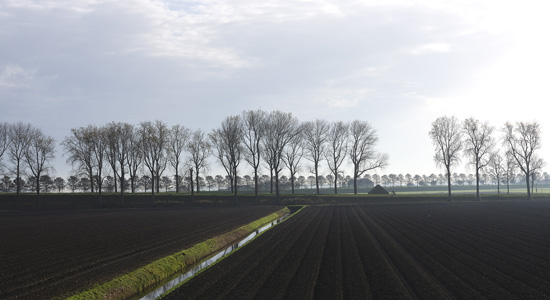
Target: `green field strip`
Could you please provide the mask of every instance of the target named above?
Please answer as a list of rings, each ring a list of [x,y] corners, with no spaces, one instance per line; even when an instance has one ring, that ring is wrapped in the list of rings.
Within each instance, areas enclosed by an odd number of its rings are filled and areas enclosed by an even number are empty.
[[[192,247],[160,259],[124,275],[105,283],[100,284],[89,290],[72,296],[66,299],[74,300],[105,299],[113,300],[134,297],[151,288],[169,279],[173,276],[191,267],[205,258],[233,243],[243,238],[267,224],[290,212],[291,211],[287,207],[258,220],[221,235],[212,238],[197,244]]]
[[[176,290],[181,286],[194,277],[207,270],[214,265],[229,257],[229,255],[225,255],[215,262],[207,267],[201,270],[192,276],[181,282],[169,290],[164,293],[159,299],[163,299],[171,293]],[[286,221],[297,215],[304,209],[309,206],[307,205],[291,205],[287,207],[294,207],[294,209],[289,210],[290,215],[282,221]],[[241,249],[246,245],[251,242],[260,235],[265,233],[267,230],[262,232],[257,235],[251,240],[247,242],[233,251],[231,254],[235,253]],[[298,209],[295,211],[293,210]]]

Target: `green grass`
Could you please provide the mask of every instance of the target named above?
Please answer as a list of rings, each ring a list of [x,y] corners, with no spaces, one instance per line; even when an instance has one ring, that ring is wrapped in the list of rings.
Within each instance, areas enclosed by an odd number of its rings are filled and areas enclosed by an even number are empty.
[[[67,299],[75,300],[104,299],[125,299],[138,295],[178,274],[199,262],[205,258],[253,232],[290,211],[287,207],[258,220],[216,237],[207,240],[169,256],[165,257],[105,283],[100,284],[89,290],[73,296]]]

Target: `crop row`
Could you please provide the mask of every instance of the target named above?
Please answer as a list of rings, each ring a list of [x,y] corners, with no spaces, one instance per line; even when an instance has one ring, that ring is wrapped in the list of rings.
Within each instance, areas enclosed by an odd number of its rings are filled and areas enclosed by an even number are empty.
[[[225,207],[209,208],[124,210],[88,211],[26,212],[2,213],[0,220],[0,299],[47,299],[69,295],[76,292],[85,290],[99,283],[108,281],[162,257],[172,254],[200,242],[261,218],[277,210],[276,207],[258,207],[231,208]]]
[[[308,207],[295,216],[267,232],[229,257],[200,274],[167,295],[166,299],[380,299],[546,299],[550,297],[550,204],[543,202],[505,202],[497,203],[388,204],[370,205],[351,205]]]

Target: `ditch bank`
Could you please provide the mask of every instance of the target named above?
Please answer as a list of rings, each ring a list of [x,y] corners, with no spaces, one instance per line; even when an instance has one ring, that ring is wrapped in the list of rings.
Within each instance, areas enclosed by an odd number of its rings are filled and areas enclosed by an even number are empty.
[[[129,273],[97,286],[92,289],[67,298],[73,300],[104,299],[127,299],[139,295],[153,287],[157,286],[170,279],[175,275],[191,268],[202,260],[231,245],[242,239],[269,223],[290,212],[289,208],[286,207],[278,211],[256,221],[233,230],[195,245],[192,247],[178,252],[174,254],[160,259]]]

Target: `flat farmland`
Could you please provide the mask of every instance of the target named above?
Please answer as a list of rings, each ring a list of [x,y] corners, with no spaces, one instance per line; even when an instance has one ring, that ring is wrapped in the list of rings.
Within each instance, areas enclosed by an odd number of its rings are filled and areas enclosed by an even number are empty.
[[[0,212],[0,299],[47,299],[64,297],[74,292],[88,289],[97,283],[107,281],[163,257],[266,216],[280,209],[280,207],[227,207],[172,209],[104,210],[33,212]]]
[[[523,202],[350,205],[307,207],[296,215],[263,234],[252,242],[182,285],[162,299],[550,299],[550,202]]]

